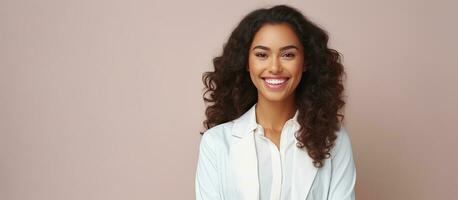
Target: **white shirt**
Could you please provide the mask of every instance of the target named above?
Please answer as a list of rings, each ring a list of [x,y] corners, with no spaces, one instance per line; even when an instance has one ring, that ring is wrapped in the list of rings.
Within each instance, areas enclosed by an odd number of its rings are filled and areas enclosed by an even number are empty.
[[[286,121],[281,132],[279,148],[269,138],[265,137],[264,128],[258,123],[255,132],[255,143],[257,155],[259,180],[260,200],[282,200],[291,199],[291,175],[293,162],[293,149],[291,145],[295,145],[294,132],[298,130],[293,121],[297,118],[297,110],[294,117]]]

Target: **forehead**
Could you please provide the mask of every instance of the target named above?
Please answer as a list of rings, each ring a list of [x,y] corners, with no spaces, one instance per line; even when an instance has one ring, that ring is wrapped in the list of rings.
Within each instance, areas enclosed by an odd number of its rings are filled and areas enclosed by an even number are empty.
[[[258,45],[266,46],[272,49],[278,49],[284,46],[291,45],[295,45],[302,49],[302,46],[299,39],[294,31],[291,26],[285,23],[280,24],[267,24],[263,25],[255,35],[252,42],[251,47]]]

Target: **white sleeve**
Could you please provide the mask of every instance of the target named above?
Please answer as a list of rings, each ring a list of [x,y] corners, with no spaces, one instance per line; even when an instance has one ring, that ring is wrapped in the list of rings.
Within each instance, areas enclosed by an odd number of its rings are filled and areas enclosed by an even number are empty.
[[[332,175],[331,179],[330,186],[329,200],[355,200],[355,191],[354,191],[356,179],[356,170],[353,158],[351,142],[346,130],[342,127],[337,136],[336,144],[331,155],[332,157]]]
[[[211,142],[211,135],[207,132],[205,132],[202,137],[200,142],[199,149],[198,161],[195,180],[195,188],[196,200],[216,200],[220,199],[219,194],[218,168],[216,159],[217,157],[215,150],[212,148],[215,144]]]

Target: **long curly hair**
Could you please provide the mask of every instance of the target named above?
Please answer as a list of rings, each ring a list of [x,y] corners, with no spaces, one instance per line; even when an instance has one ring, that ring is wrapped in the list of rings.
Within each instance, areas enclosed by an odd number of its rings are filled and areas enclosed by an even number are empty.
[[[206,129],[238,118],[254,105],[257,101],[257,90],[250,78],[249,72],[246,70],[249,48],[256,33],[264,24],[275,24],[286,23],[290,25],[300,40],[304,48],[304,65],[307,69],[303,74],[295,93],[295,103],[298,110],[298,121],[300,128],[295,136],[298,141],[295,145],[300,148],[305,148],[312,159],[315,167],[319,168],[323,167],[323,160],[329,158],[331,149],[337,137],[336,132],[340,127],[344,117],[341,110],[345,103],[343,99],[343,78],[346,74],[341,63],[341,54],[327,46],[329,37],[326,31],[307,19],[299,10],[286,5],[279,5],[266,9],[258,9],[251,12],[244,17],[233,31],[228,40],[223,46],[223,54],[213,58],[214,71],[203,72],[202,79],[204,86],[203,100],[208,105],[205,112],[207,119],[202,123]],[[204,131],[199,133],[203,135]]]

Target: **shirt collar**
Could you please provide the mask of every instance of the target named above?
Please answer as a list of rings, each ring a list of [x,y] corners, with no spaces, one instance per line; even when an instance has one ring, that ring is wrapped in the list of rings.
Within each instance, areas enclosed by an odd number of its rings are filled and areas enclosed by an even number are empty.
[[[257,102],[252,107],[241,116],[238,118],[234,120],[234,130],[233,135],[240,138],[245,136],[249,134],[253,131],[258,127],[258,123],[256,121],[256,111],[255,111]],[[299,112],[300,111],[296,110],[295,115],[290,119],[285,122],[286,123],[293,123],[296,127],[300,127],[299,123],[298,123],[297,119]]]

